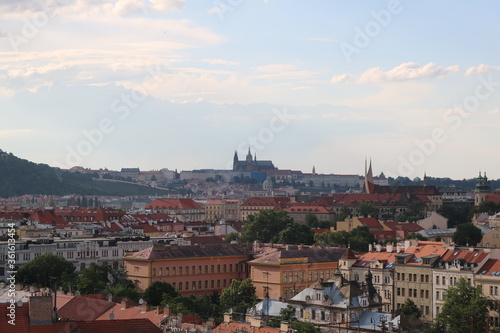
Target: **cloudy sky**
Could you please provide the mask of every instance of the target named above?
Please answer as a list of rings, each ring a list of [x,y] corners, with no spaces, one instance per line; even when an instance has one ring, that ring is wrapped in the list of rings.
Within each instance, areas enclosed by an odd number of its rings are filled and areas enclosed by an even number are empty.
[[[313,164],[320,173],[363,174],[365,158],[371,158],[375,175],[383,171],[388,176],[423,176],[470,178],[476,176],[479,170],[487,172],[490,178],[500,178],[498,149],[500,123],[500,38],[499,2],[493,1],[367,1],[223,0],[205,1],[171,0],[4,0],[0,2],[0,149],[32,161],[65,168],[77,165],[94,168],[139,167],[144,170],[165,168],[183,170],[206,168],[227,169],[236,149],[243,160],[249,145],[259,159],[271,159],[279,168],[311,171]]]

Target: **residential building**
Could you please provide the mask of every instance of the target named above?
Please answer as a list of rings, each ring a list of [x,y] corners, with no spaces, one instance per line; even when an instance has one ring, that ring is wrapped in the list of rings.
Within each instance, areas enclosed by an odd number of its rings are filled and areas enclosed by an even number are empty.
[[[249,261],[250,269],[250,276],[255,287],[257,297],[262,299],[265,297],[287,301],[313,282],[319,280],[327,280],[333,276],[333,272],[337,269],[339,260],[347,249],[341,248],[331,248],[311,247],[292,245],[280,246],[282,245],[271,245],[271,248],[264,254],[253,260]]]
[[[205,211],[204,207],[193,200],[188,198],[176,199],[163,198],[154,200],[148,204],[144,207],[154,213],[161,213],[166,214],[181,221],[205,221]]]
[[[248,278],[249,274],[247,262],[252,256],[252,247],[247,244],[224,244],[206,245],[202,244],[189,246],[163,245],[154,246],[127,256],[123,258],[125,267],[130,279],[136,282],[136,286],[139,291],[143,291],[152,283],[156,281],[169,282],[181,295],[189,295],[194,294],[198,295],[211,294],[215,292],[221,293],[222,289],[228,287],[233,279],[242,280]]]
[[[300,321],[309,322],[316,325],[331,326],[337,325],[347,327],[355,322],[359,322],[362,312],[379,309],[381,307],[380,298],[372,284],[372,276],[369,271],[362,284],[356,281],[349,281],[344,278],[339,270],[337,269],[331,279],[324,281],[316,281],[289,300],[289,302],[296,310],[296,318]]]
[[[263,210],[269,209],[276,210],[283,210],[291,201],[291,197],[250,197],[243,201],[240,205],[240,220],[246,221],[249,215],[256,214]]]
[[[394,264],[394,286],[395,292],[393,305],[396,309],[402,306],[408,298],[412,300],[421,311],[422,315],[421,319],[426,322],[431,322],[434,316],[433,311],[433,270],[446,250],[442,242],[419,241],[417,245],[406,248],[404,252],[395,255],[396,261]]]
[[[464,278],[470,282],[473,286],[475,283],[475,274],[487,261],[490,257],[490,254],[484,251],[471,248],[466,250],[451,247],[443,254],[438,264],[433,270],[433,303],[433,315],[434,319],[441,311],[444,303],[444,298],[447,288],[455,285],[460,278]]]

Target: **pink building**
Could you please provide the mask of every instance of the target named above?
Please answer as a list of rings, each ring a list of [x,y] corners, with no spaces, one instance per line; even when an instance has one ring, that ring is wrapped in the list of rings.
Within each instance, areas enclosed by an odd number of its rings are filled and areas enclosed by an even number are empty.
[[[156,246],[134,253],[124,258],[125,268],[131,280],[136,281],[136,285],[139,291],[144,291],[152,282],[159,281],[169,282],[181,295],[197,295],[210,294],[214,292],[221,292],[224,288],[228,287],[233,279],[242,280],[250,277],[247,262],[251,257],[252,246],[248,244],[229,244],[203,245],[192,246],[178,246],[174,245]]]

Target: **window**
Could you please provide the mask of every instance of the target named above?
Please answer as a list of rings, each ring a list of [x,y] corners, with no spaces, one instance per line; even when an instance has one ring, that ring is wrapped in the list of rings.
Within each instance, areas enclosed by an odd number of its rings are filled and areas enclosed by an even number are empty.
[[[439,285],[440,284],[440,280],[439,276],[436,276],[436,285]]]
[[[188,290],[189,288],[189,283],[187,280],[185,283],[185,289]]]
[[[179,267],[179,271],[178,269],[179,275],[183,275],[183,267],[181,267],[183,266]]]
[[[284,290],[283,292],[283,296],[284,300],[287,300],[288,292],[288,290]]]
[[[192,289],[196,289],[196,281],[192,281]]]
[[[221,285],[220,280],[217,280],[217,288],[220,288]]]
[[[179,290],[182,290],[182,282],[179,282],[179,286],[178,284],[179,287]]]
[[[211,273],[214,273],[215,271],[214,265],[211,265]]]
[[[428,283],[429,281],[429,275],[425,275],[425,282]]]
[[[283,282],[285,283],[289,282],[288,281],[287,273],[283,273]]]
[[[227,271],[227,266],[225,263],[223,266],[223,272],[226,273]]]
[[[308,275],[308,280],[311,281],[312,281],[312,272],[309,272]]]
[[[217,273],[220,273],[221,272],[221,268],[220,264],[218,265],[217,266]]]
[[[397,296],[401,296],[401,288],[397,288]]]
[[[230,264],[229,267],[229,272],[233,272],[233,264]]]
[[[426,290],[425,293],[425,298],[427,298],[428,300],[429,296],[429,290]]]
[[[201,274],[202,274],[202,266],[200,266],[202,265],[198,266],[198,273]]]
[[[420,291],[420,298],[424,298],[425,291],[422,289]]]
[[[446,283],[445,276],[442,276],[442,285],[444,285],[445,287]]]
[[[208,280],[205,280],[205,289],[208,289]]]
[[[152,275],[155,276],[156,276],[156,268],[153,268]]]
[[[173,267],[172,269],[172,273],[173,275],[177,275],[176,267]]]
[[[208,265],[205,265],[205,273],[208,273],[209,272],[208,267]]]
[[[165,267],[165,275],[168,276],[169,276],[169,267]]]
[[[160,266],[158,275],[161,276],[163,275],[163,268],[161,267]]]

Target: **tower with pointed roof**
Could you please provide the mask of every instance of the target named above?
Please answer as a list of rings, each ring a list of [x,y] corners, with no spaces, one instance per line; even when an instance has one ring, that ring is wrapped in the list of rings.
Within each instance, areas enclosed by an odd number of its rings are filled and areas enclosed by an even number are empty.
[[[348,247],[340,259],[339,262],[338,266],[344,278],[348,280],[352,280],[351,277],[351,267],[356,263],[357,259],[357,258],[354,253],[351,249],[352,248]]]
[[[362,192],[366,194],[371,194],[373,189],[374,183],[372,168],[371,159],[370,160],[369,167],[367,170],[367,161],[365,158],[365,173],[364,178],[363,191]]]
[[[475,191],[475,205],[477,206],[484,202],[487,195],[491,193],[491,189],[490,184],[486,175],[486,171],[482,177],[481,173],[480,171],[478,176]]]

